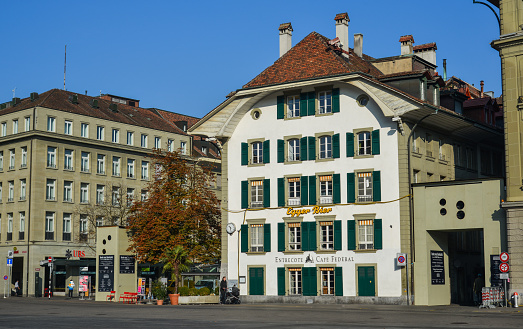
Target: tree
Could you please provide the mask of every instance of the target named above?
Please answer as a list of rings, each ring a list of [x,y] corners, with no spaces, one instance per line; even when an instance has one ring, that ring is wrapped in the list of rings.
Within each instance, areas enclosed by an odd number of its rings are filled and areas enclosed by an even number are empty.
[[[128,222],[128,226],[131,243],[129,250],[135,253],[139,261],[156,263],[168,258],[168,252],[180,246],[187,251],[187,257],[194,262],[211,263],[219,259],[220,247],[220,214],[219,201],[210,187],[214,182],[215,178],[211,167],[204,162],[181,156],[180,152],[166,152],[159,150],[155,150],[153,165],[155,169],[154,177],[148,185],[148,197],[144,200],[138,200],[133,204]]]
[[[180,244],[171,249],[167,249],[165,253],[165,258],[161,261],[164,263],[163,272],[171,271],[171,280],[175,282],[175,294],[177,294],[180,280],[180,276],[181,272],[189,271],[189,266],[193,263],[188,260],[188,253]]]

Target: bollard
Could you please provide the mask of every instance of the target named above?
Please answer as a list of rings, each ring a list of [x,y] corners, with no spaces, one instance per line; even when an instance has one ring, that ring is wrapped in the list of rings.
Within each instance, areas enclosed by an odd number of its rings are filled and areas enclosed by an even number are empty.
[[[519,297],[519,296],[517,292],[514,292],[513,297],[512,295],[513,299],[513,307],[516,308],[520,306],[518,306],[519,300],[518,301]]]

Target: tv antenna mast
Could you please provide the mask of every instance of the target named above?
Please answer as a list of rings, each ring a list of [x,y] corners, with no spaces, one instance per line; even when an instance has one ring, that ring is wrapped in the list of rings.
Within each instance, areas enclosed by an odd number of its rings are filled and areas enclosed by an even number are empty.
[[[16,87],[12,90],[13,94],[13,98],[15,98],[15,95]]]
[[[64,62],[64,85],[63,89],[65,92],[66,88],[66,49],[67,45],[65,45]]]

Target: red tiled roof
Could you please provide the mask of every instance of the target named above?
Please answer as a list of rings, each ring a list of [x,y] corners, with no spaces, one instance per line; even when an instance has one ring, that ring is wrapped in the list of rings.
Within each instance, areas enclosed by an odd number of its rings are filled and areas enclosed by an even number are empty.
[[[381,72],[368,62],[372,58],[364,54],[363,59],[356,55],[350,50],[348,59],[342,55],[341,49],[329,45],[329,39],[315,32],[312,32],[270,66],[249,82],[242,88],[250,88],[285,83],[323,77],[333,76],[355,72],[361,72],[376,76],[381,75]]]
[[[177,113],[164,110],[157,109],[157,110],[161,116],[172,123],[182,121],[187,121],[187,129],[188,129],[201,119],[197,118]]]
[[[406,36],[401,36],[399,40],[399,42],[413,41],[411,42],[414,43],[414,40],[412,35],[404,35]]]
[[[463,103],[463,107],[473,107],[484,106],[490,102],[492,100],[491,97],[487,96],[487,97],[464,100],[466,101]]]
[[[416,46],[413,47],[413,51],[420,51],[435,48],[433,49],[437,50],[437,46],[435,42],[431,42],[433,43],[428,43]]]
[[[344,12],[346,13],[340,13],[335,16],[334,20],[338,20],[347,19],[350,23],[350,20],[348,14],[348,13]]]

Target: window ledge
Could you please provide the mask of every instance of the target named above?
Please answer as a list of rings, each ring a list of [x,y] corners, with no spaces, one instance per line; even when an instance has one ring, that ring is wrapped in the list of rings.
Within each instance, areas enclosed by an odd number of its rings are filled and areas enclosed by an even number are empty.
[[[377,249],[364,249],[360,250],[352,250],[356,253],[376,253],[377,251]]]
[[[289,117],[286,116],[284,119],[285,120],[292,120],[301,119],[301,116]]]
[[[434,162],[435,160],[435,158],[431,156],[425,156],[426,160],[429,161]]]
[[[284,161],[284,164],[301,164],[302,162],[302,160],[298,160],[294,161]]]
[[[449,161],[445,160],[441,160],[440,158],[439,163],[443,165],[448,165]]]
[[[337,250],[330,249],[326,250],[319,249],[315,251],[318,254],[333,254],[337,252]]]
[[[330,116],[334,114],[333,112],[329,112],[325,113],[316,113],[315,116],[318,117],[326,116]]]
[[[302,250],[286,250],[282,252],[285,254],[302,254],[305,252]]]
[[[255,252],[249,251],[245,253],[248,255],[264,255],[268,252]]]
[[[254,164],[250,163],[246,166],[250,167],[254,167],[263,166],[266,164],[264,163],[258,163]]]
[[[353,159],[354,158],[355,159],[370,158],[374,158],[374,155],[370,154],[371,155],[354,155]]]
[[[335,158],[333,157],[329,158],[325,158],[321,159],[318,158],[314,161],[319,162],[323,162],[334,161]]]
[[[412,154],[412,156],[419,158],[423,157],[422,156],[422,154],[417,152],[412,151],[414,152],[410,153]]]

